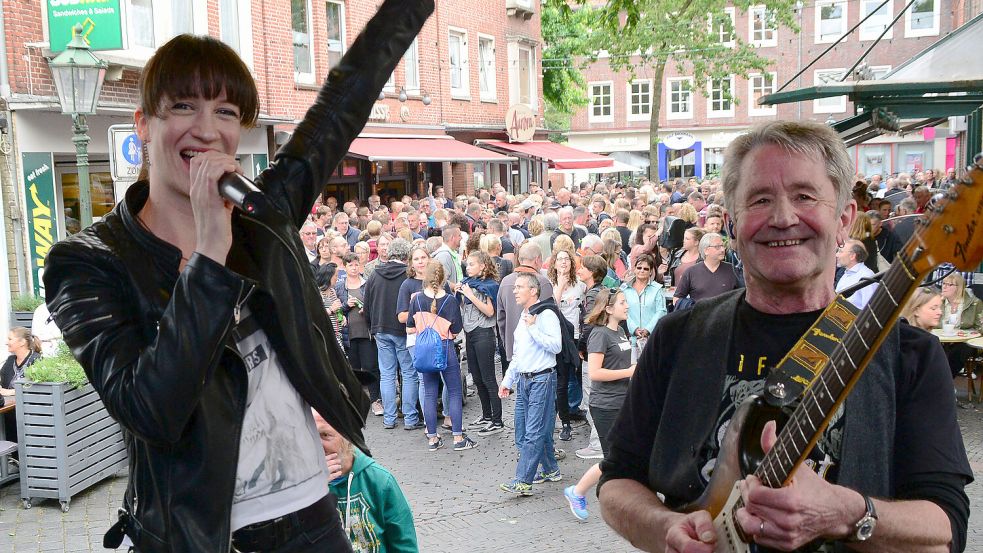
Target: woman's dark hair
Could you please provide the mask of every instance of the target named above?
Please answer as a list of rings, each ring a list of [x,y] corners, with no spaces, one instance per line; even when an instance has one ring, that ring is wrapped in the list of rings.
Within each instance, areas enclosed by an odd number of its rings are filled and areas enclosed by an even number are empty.
[[[654,278],[654,272],[657,268],[655,257],[652,254],[643,253],[638,255],[634,262],[633,266],[637,266],[639,263],[643,263],[648,264],[651,270],[650,277]]]
[[[41,353],[41,342],[39,338],[31,333],[29,329],[25,327],[12,327],[9,332],[15,336],[15,338],[25,340],[30,351],[36,353]]]
[[[258,91],[249,69],[233,49],[216,38],[200,35],[181,34],[170,40],[158,49],[146,64],[139,79],[140,108],[147,117],[166,118],[166,113],[162,111],[166,99],[190,98],[200,96],[210,100],[215,99],[224,91],[228,102],[238,107],[240,123],[244,127],[252,127],[256,125],[260,113]],[[145,180],[148,175],[147,163],[142,165],[138,179]]]
[[[646,230],[657,230],[656,225],[646,223],[641,225],[636,229],[635,234],[635,245],[645,245],[643,238],[644,234]]]
[[[163,118],[160,110],[166,97],[172,99],[201,96],[210,100],[216,98],[224,91],[228,101],[240,109],[240,122],[245,127],[255,126],[259,116],[259,99],[255,82],[248,68],[235,51],[223,42],[211,36],[182,34],[170,40],[158,49],[145,66],[139,81],[140,97],[140,107],[147,116]]]
[[[333,263],[327,263],[318,267],[315,274],[315,280],[320,290],[325,290],[330,287],[330,283],[337,271],[337,265]]]
[[[497,265],[491,257],[490,255],[480,250],[475,250],[468,254],[468,258],[475,258],[482,267],[482,271],[478,278],[499,281],[499,274]]]
[[[465,254],[469,255],[473,252],[480,251],[480,247],[481,237],[487,232],[483,229],[479,228],[475,228],[473,232],[468,235],[468,239],[465,245]]]
[[[607,275],[608,265],[602,256],[592,255],[582,257],[581,262],[582,266],[591,272],[594,286],[600,284]]]

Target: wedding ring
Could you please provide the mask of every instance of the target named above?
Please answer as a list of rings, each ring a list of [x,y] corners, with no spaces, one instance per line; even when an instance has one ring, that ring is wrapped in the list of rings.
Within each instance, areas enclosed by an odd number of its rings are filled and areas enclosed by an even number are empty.
[[[762,520],[759,527],[759,535],[761,535],[764,533],[765,527],[765,522],[766,521]]]

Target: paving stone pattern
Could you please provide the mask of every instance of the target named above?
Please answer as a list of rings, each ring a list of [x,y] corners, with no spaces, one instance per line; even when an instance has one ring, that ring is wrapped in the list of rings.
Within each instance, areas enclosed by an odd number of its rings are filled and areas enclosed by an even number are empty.
[[[367,436],[374,455],[397,476],[414,512],[422,552],[562,552],[575,551],[624,552],[634,550],[607,528],[600,518],[595,498],[589,497],[590,519],[582,523],[573,519],[561,490],[580,476],[591,464],[574,456],[572,451],[586,444],[586,428],[576,429],[572,442],[556,442],[569,453],[560,463],[564,481],[535,487],[535,497],[519,498],[500,492],[497,487],[514,473],[516,456],[512,430],[485,438],[474,437],[480,445],[475,450],[452,452],[450,435],[445,435],[445,449],[428,453],[422,431],[383,430],[381,417],[369,417]],[[0,487],[0,551],[26,552],[49,551],[102,551],[102,535],[115,518],[114,514],[126,485],[126,474],[107,480],[72,499],[70,512],[62,513],[56,500],[37,500],[29,511],[21,508],[18,484]],[[983,553],[983,412],[977,409],[959,409],[959,421],[977,480],[967,490],[973,504],[967,552]],[[477,396],[470,396],[465,407],[465,421],[473,420],[479,413]],[[511,416],[512,400],[506,400],[506,421]]]

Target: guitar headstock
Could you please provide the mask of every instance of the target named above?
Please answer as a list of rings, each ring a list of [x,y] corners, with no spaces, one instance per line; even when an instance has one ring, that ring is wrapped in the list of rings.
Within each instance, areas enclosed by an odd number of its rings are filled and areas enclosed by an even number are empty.
[[[941,263],[951,263],[960,271],[974,271],[983,260],[983,160],[978,160],[963,179],[947,191],[938,195],[926,209],[925,218],[917,225],[915,234],[905,247],[903,252],[917,273],[925,275]]]

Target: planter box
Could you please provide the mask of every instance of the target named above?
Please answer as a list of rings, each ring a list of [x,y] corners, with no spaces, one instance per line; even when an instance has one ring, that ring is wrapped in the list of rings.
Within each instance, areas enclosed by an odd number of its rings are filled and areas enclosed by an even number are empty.
[[[31,329],[33,320],[33,312],[29,311],[13,311],[11,314],[11,318],[10,322],[12,327],[22,326]]]
[[[24,508],[31,508],[33,498],[52,498],[60,500],[63,512],[67,512],[73,495],[127,467],[126,449],[120,426],[109,415],[94,389],[88,384],[81,388],[69,388],[68,384],[30,383],[27,387],[20,381],[16,381],[18,443],[20,447],[20,468],[21,494]]]

